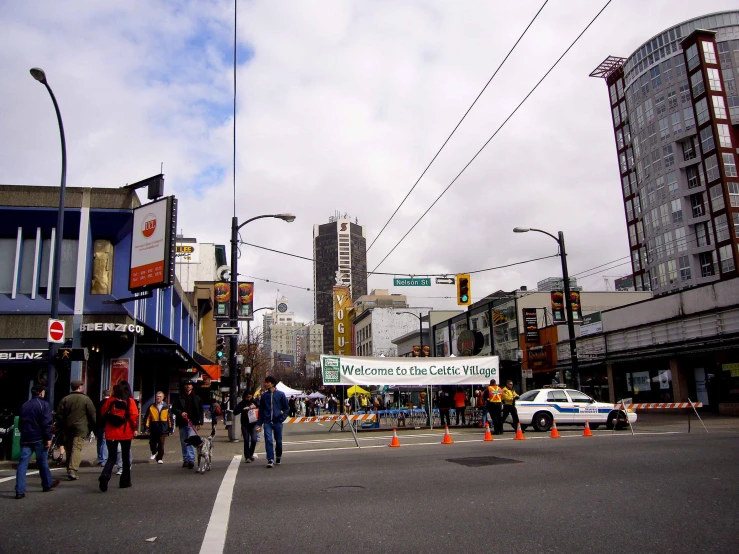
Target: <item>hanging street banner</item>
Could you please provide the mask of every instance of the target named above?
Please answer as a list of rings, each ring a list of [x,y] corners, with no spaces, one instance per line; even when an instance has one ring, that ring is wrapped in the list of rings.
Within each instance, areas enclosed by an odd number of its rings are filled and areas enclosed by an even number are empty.
[[[489,384],[490,379],[499,380],[499,357],[423,358],[412,358],[406,357],[390,358],[339,356],[321,355],[323,381],[325,385],[475,385]]]
[[[352,342],[350,321],[351,317],[350,311],[353,309],[353,305],[349,287],[345,286],[333,286],[334,340],[334,353],[341,355],[346,355],[351,353],[351,344]]]

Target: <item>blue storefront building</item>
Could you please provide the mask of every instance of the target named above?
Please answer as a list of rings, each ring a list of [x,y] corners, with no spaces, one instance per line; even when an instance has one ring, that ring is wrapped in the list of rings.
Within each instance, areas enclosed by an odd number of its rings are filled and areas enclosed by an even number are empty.
[[[67,188],[64,231],[61,253],[60,296],[59,316],[66,324],[66,346],[88,348],[87,361],[57,363],[54,388],[56,402],[68,393],[71,379],[82,379],[85,383],[85,391],[95,401],[99,400],[102,392],[120,379],[128,379],[137,399],[143,405],[148,404],[159,389],[172,399],[179,393],[181,380],[199,375],[203,369],[194,359],[197,313],[175,278],[171,286],[153,290],[148,297],[135,299],[128,289],[134,209],[142,205],[134,189],[128,188]],[[6,406],[15,413],[29,396],[31,386],[36,383],[46,384],[48,356],[47,325],[51,308],[50,269],[58,212],[59,188],[0,185],[0,410]]]

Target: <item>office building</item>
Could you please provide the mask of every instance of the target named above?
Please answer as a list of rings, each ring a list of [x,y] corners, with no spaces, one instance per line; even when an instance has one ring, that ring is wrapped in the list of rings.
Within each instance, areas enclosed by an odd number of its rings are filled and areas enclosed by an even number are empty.
[[[609,56],[590,76],[604,78],[608,87],[635,290],[653,290],[657,295],[737,276],[739,217],[739,183],[736,166],[737,131],[732,125],[739,124],[739,97],[735,77],[739,68],[739,10],[702,16],[672,27],[649,39],[627,58]]]
[[[347,214],[337,214],[329,218],[329,222],[325,224],[315,225],[313,233],[314,256],[314,322],[323,326],[323,353],[333,352],[334,335],[333,288],[336,284],[348,286],[354,299],[367,293],[367,267],[365,230],[356,220],[352,222]]]

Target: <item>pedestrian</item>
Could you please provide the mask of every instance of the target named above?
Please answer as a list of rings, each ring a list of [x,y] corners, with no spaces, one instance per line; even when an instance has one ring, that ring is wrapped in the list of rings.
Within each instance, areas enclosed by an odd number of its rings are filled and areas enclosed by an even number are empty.
[[[234,410],[234,415],[241,415],[241,429],[244,440],[244,455],[245,463],[249,463],[254,462],[257,458],[255,451],[258,440],[257,422],[258,418],[258,409],[259,405],[250,392],[244,392],[242,399],[237,405]]]
[[[439,395],[438,402],[439,413],[440,413],[441,426],[445,426],[445,419],[447,427],[451,425],[450,420],[450,411],[452,404],[452,400],[448,392],[442,390]]]
[[[99,487],[101,491],[106,492],[108,488],[108,483],[112,475],[112,470],[115,463],[111,453],[117,451],[120,444],[122,457],[122,468],[119,484],[119,488],[127,488],[132,486],[131,477],[131,441],[138,433],[136,428],[139,415],[138,407],[132,397],[129,382],[121,381],[113,387],[112,396],[107,399],[101,409],[101,413],[105,418],[106,424],[105,428],[106,442],[109,454],[108,458],[99,478]]]
[[[374,401],[373,408],[374,411],[379,411],[381,407],[381,404],[379,396],[377,396]]]
[[[274,377],[266,376],[263,385],[263,391],[260,400],[257,428],[258,433],[264,426],[264,436],[268,462],[266,468],[273,468],[275,464],[280,465],[282,453],[282,425],[288,413],[288,403],[284,393],[275,389],[276,381]]]
[[[82,448],[84,441],[90,434],[90,430],[95,428],[96,422],[96,411],[91,399],[82,392],[84,383],[80,380],[72,380],[70,384],[72,392],[61,400],[57,409],[57,420],[64,434],[65,446],[67,453],[67,472],[69,480],[77,480],[81,459]]]
[[[291,397],[288,404],[289,408],[289,417],[296,417],[296,400],[295,396],[291,396]]]
[[[107,460],[108,453],[105,441],[105,422],[100,412],[100,410],[105,401],[110,397],[111,393],[109,389],[103,390],[103,397],[98,404],[96,412],[96,423],[94,433],[96,441],[98,464],[101,468],[104,466]]]
[[[360,401],[361,407],[363,410],[365,414],[367,414],[369,410],[369,403],[366,395],[361,395]]]
[[[519,396],[513,388],[513,381],[508,380],[505,387],[502,392],[503,407],[501,428],[510,413],[512,420],[511,424],[514,430],[517,430],[519,422],[515,401]]]
[[[170,406],[164,403],[164,394],[161,390],[155,393],[155,401],[149,406],[144,426],[149,432],[150,437],[149,441],[149,445],[151,453],[150,460],[156,459],[157,464],[163,464],[163,459],[165,452],[165,441],[170,432],[171,415],[170,414]]]
[[[456,425],[459,426],[460,424],[460,414],[462,421],[462,425],[466,425],[465,414],[467,399],[465,392],[460,388],[458,388],[453,399],[454,409],[455,407]]]
[[[46,389],[36,384],[31,390],[32,398],[22,405],[19,416],[20,443],[21,447],[20,458],[16,473],[15,499],[21,499],[25,497],[26,483],[26,474],[31,456],[35,453],[42,485],[42,491],[47,492],[51,491],[60,484],[60,480],[52,478],[47,459],[47,451],[51,444],[52,434],[52,415],[50,406],[44,399]]]
[[[191,379],[184,383],[184,391],[176,402],[171,407],[176,419],[176,425],[179,430],[183,460],[183,468],[193,469],[195,464],[195,448],[186,442],[189,437],[196,435],[203,423],[203,412],[202,401],[194,392],[194,383]]]
[[[337,409],[337,400],[332,394],[329,398],[328,403],[329,414],[333,415],[336,413]]]
[[[216,429],[218,421],[218,416],[221,416],[222,411],[220,403],[215,399],[211,404],[210,408],[211,420],[211,425],[212,427],[211,432],[211,436],[216,436]]]
[[[486,401],[486,408],[492,420],[494,429],[493,434],[499,435],[503,433],[502,406],[502,390],[497,384],[496,379],[491,379],[490,384],[484,392],[484,397]]]

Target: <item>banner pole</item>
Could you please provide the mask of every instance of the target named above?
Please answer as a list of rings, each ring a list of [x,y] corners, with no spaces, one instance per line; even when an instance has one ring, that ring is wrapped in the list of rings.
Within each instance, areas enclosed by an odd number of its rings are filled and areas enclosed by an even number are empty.
[[[699,414],[698,413],[696,408],[693,402],[688,398],[688,401],[693,409],[696,415],[707,433],[709,433]]]

